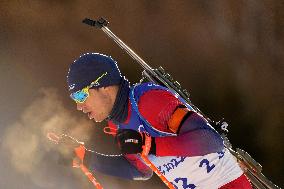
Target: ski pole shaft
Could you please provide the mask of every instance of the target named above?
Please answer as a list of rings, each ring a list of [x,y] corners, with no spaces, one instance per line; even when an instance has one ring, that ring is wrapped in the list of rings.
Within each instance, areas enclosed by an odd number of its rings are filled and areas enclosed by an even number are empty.
[[[166,178],[158,169],[148,158],[149,157],[147,157],[151,147],[151,137],[146,134],[145,135],[145,145],[143,147],[143,152],[141,153],[141,157],[148,167],[150,167],[156,174],[164,183],[167,187],[171,189],[175,189],[175,188],[172,183],[167,180]]]
[[[149,160],[147,156],[141,155],[141,157],[145,163],[149,166],[164,183],[167,187],[171,189],[175,189],[175,188],[165,177],[157,168],[156,166],[155,168],[155,164],[154,166],[150,160]]]
[[[103,189],[103,187],[101,185],[96,179],[93,175],[88,169],[85,165],[81,164],[80,167],[83,172],[93,184],[97,189]]]

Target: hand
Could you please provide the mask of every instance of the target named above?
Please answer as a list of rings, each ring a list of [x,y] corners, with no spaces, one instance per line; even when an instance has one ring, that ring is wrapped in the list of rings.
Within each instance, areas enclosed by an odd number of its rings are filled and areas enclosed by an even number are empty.
[[[141,153],[143,149],[142,148],[142,147],[144,143],[143,139],[142,134],[134,130],[128,129],[119,129],[115,137],[115,140],[120,150],[123,154],[134,154]]]
[[[143,146],[145,142],[145,135],[144,133],[140,133],[137,131],[130,129],[119,129],[115,137],[115,140],[118,145],[119,148],[123,155],[124,154],[135,154],[142,153],[143,149]],[[156,149],[155,146],[155,141],[153,137],[152,139],[150,153],[155,154]]]

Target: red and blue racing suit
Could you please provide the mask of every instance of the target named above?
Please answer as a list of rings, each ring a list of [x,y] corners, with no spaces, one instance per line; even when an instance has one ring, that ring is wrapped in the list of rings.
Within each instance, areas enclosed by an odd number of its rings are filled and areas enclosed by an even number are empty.
[[[222,139],[218,133],[213,129],[203,117],[188,107],[190,113],[186,120],[184,120],[177,133],[173,133],[168,126],[168,122],[175,110],[180,106],[185,104],[179,97],[172,92],[162,87],[149,83],[134,86],[130,92],[128,106],[128,116],[124,123],[115,124],[110,121],[108,126],[115,129],[133,129],[142,132],[146,132],[155,137],[156,151],[154,158],[156,161],[160,158],[167,157],[171,160],[175,160],[179,158],[186,162],[184,159],[193,159],[197,157],[204,157],[209,154],[216,154],[217,160],[224,156],[224,147]],[[136,180],[144,180],[149,179],[152,175],[152,171],[141,159],[138,155],[127,155],[116,157],[107,156],[91,153],[86,153],[84,162],[92,169],[109,175]],[[251,185],[243,173],[238,175],[227,180],[221,177],[217,179],[226,180],[219,188],[226,189],[251,189]],[[205,174],[212,174],[216,177],[219,177],[214,169],[220,169],[215,165],[206,159],[202,158],[200,162],[196,162],[197,170],[201,168],[205,170]],[[172,179],[176,181],[183,183],[180,187],[176,185],[177,188],[201,188],[196,183],[187,184],[187,178],[180,177]],[[165,166],[164,171],[161,165],[159,169],[165,174],[173,169],[179,170],[173,164],[172,167]],[[195,171],[189,174],[195,175]],[[207,178],[213,178],[211,175]],[[226,170],[222,170],[226,174]],[[180,162],[179,166],[183,165]],[[237,164],[233,166],[238,166]]]

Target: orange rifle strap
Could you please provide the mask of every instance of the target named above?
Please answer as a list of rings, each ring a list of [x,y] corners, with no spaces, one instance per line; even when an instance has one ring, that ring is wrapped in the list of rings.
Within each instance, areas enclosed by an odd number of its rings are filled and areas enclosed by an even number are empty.
[[[150,150],[151,146],[151,137],[146,134],[144,135],[145,137],[145,143],[143,147],[143,150],[141,154],[141,157],[148,167],[150,167],[160,178],[165,184],[168,188],[172,189],[176,189],[175,188],[165,177],[158,169],[148,158],[148,154]]]

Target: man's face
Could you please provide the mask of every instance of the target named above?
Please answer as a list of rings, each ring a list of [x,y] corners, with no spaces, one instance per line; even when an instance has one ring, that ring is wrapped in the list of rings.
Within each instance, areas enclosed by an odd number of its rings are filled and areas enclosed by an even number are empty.
[[[105,88],[93,89],[89,89],[89,96],[84,103],[77,103],[77,110],[82,111],[88,115],[89,119],[93,119],[97,122],[100,122],[107,118],[111,111],[114,104],[116,94],[112,94],[114,92],[107,87]]]

